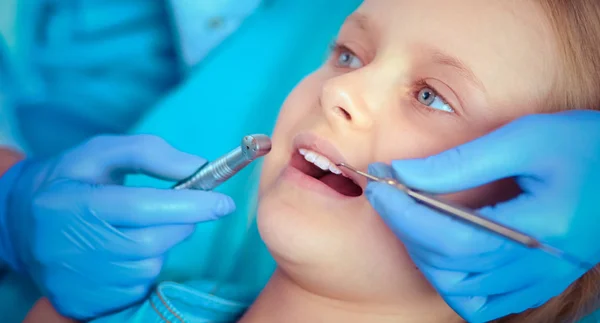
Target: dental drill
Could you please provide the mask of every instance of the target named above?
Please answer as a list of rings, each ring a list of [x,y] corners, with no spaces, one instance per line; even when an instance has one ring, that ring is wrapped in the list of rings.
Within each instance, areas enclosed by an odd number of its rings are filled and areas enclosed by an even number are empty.
[[[243,138],[240,145],[233,150],[217,159],[204,165],[191,175],[176,184],[171,188],[176,190],[185,189],[191,189],[208,191],[212,190],[232,177],[239,172],[253,161],[269,153],[271,149],[271,141],[268,136],[260,134],[248,135]]]

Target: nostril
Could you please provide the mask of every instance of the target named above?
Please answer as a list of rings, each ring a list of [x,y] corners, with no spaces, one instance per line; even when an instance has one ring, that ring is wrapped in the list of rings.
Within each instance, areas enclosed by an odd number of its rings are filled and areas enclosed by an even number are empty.
[[[344,117],[347,121],[351,121],[352,120],[352,116],[351,115],[348,111],[343,108],[339,107],[336,107],[335,109],[338,114]]]

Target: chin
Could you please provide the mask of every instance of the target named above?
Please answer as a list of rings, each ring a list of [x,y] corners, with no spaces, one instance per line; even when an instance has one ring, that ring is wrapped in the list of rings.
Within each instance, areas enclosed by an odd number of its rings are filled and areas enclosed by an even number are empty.
[[[409,297],[431,297],[435,292],[411,261],[402,244],[385,225],[364,198],[349,208],[331,208],[317,199],[312,201],[308,200],[305,191],[289,186],[284,182],[276,182],[271,186],[264,189],[260,202],[258,212],[258,225],[261,236],[277,263],[279,270],[305,289],[329,297],[358,301],[393,298],[397,300]],[[405,295],[407,291],[411,291],[409,295]]]
[[[349,210],[335,210],[338,212],[327,212],[327,204],[317,199],[312,200],[306,196],[305,192],[277,181],[273,186],[262,192],[258,210],[258,227],[263,240],[278,263],[286,263],[298,265],[308,265],[317,263],[322,259],[331,258],[335,253],[344,248],[342,241],[346,241],[348,232],[344,228],[342,218],[349,222],[354,217]],[[348,216],[341,216],[344,212]]]

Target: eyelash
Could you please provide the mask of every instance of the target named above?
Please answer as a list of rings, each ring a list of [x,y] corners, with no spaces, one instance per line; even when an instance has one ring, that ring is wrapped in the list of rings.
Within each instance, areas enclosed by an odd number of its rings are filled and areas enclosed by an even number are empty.
[[[414,83],[411,92],[411,99],[427,112],[440,113],[448,115],[449,112],[433,108],[425,105],[418,100],[418,96],[421,90],[428,88],[435,92],[435,95],[445,102],[452,110],[456,111],[448,102],[448,100],[433,87],[427,83],[425,79],[420,79]],[[340,54],[346,52],[350,53],[354,56],[358,56],[354,52],[346,46],[342,44],[337,42],[333,42],[330,46],[331,55],[331,59],[337,68],[337,60]]]
[[[450,112],[437,109],[427,106],[422,103],[418,101],[418,96],[421,90],[425,88],[431,89],[435,94],[438,97],[448,105],[453,111],[452,113],[456,113],[456,111],[449,102],[444,95],[440,94],[436,89],[427,83],[425,79],[420,79],[414,83],[413,88],[411,92],[411,97],[419,106],[423,107],[428,112],[441,113],[446,115],[450,114]]]
[[[342,44],[337,42],[333,42],[330,46],[331,56],[331,58],[335,61],[333,62],[338,68],[336,60],[338,59],[339,55],[345,52],[349,53],[358,58],[358,55],[355,54],[355,52],[346,46]],[[360,58],[358,59],[362,62]]]
[[[329,55],[330,57],[334,54],[338,54],[342,51],[348,51],[353,52],[346,47],[346,46],[339,43],[335,41],[333,41],[330,45],[329,51],[330,51]]]

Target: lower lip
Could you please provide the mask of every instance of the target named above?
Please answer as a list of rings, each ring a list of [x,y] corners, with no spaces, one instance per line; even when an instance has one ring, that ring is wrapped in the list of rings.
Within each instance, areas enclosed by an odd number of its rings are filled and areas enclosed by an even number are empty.
[[[296,168],[292,167],[288,165],[283,171],[281,175],[281,178],[292,182],[298,186],[305,189],[318,194],[340,200],[344,200],[353,198],[354,197],[342,195],[319,180],[309,176],[305,174]]]

